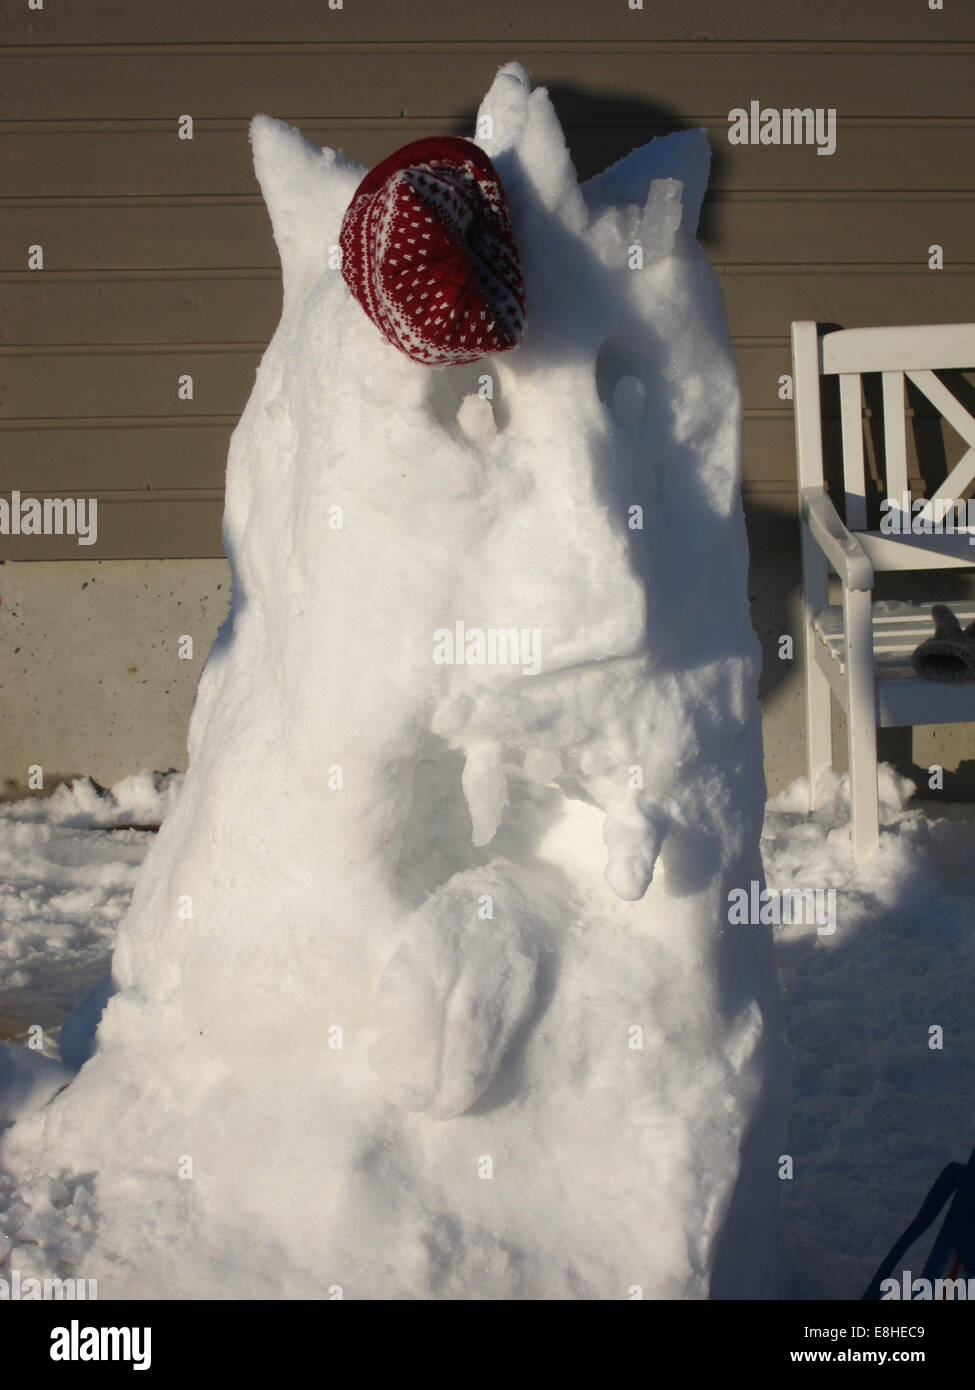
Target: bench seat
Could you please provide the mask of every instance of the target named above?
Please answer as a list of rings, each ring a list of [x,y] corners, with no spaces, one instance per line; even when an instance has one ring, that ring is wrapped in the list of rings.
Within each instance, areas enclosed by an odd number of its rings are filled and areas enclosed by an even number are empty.
[[[921,642],[934,635],[930,602],[923,605],[884,599],[872,605],[874,664],[878,724],[884,727],[961,722],[975,719],[975,683],[958,685],[922,679],[915,672],[910,660],[911,654]],[[812,622],[823,653],[816,660],[838,694],[846,675],[846,646],[842,607],[830,605],[816,615]],[[975,618],[975,600],[948,604],[964,627]]]

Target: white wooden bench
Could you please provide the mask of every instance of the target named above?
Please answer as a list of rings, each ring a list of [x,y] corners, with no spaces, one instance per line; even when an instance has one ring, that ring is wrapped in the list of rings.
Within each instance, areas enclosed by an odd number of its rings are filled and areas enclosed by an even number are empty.
[[[861,377],[880,373],[883,396],[884,474],[887,499],[898,504],[908,493],[905,381],[911,381],[971,447],[927,500],[944,504],[963,499],[975,478],[975,419],[934,372],[975,369],[975,324],[837,330],[820,335],[814,321],[791,325],[803,586],[807,750],[810,810],[817,806],[817,781],[832,762],[830,690],[847,713],[853,850],[857,861],[870,857],[879,842],[876,728],[975,720],[975,684],[947,684],[918,678],[909,660],[915,647],[935,632],[929,605],[871,601],[875,572],[975,567],[975,547],[967,533],[888,534],[868,529]],[[823,468],[821,376],[838,376],[846,519],[842,519],[827,491]],[[948,602],[964,626],[975,617],[975,603]],[[838,574],[842,602],[829,604],[829,571]]]

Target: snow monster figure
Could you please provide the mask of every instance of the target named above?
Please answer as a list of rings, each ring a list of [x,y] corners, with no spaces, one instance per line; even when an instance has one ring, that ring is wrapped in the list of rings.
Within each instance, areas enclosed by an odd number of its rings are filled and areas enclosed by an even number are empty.
[[[774,1297],[780,1290],[779,1160],[785,1109],[784,1055],[769,928],[728,923],[729,893],[761,880],[762,748],[756,692],[759,653],[746,602],[747,549],[740,500],[740,395],[720,292],[695,233],[710,157],[702,130],[656,139],[580,187],[548,96],[514,63],[501,69],[479,112],[478,139],[504,188],[526,296],[517,344],[472,361],[429,366],[388,341],[348,288],[338,250],[343,222],[365,171],[265,116],[251,127],[255,161],[282,260],[284,311],[229,449],[225,522],[233,605],[200,678],[184,789],[146,860],[113,957],[113,986],[89,1058],[64,1091],[11,1127],[0,1149],[6,1258],[22,1271],[98,1278],[99,1296],[516,1299]]]

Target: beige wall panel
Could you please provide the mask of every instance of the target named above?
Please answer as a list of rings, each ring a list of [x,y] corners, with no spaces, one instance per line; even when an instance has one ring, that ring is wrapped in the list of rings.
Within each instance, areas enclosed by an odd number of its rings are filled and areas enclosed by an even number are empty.
[[[0,271],[15,271],[24,268],[26,247],[41,238],[47,263],[70,271],[208,268],[220,270],[235,267],[275,269],[279,262],[264,202],[255,194],[247,202],[237,199],[167,202],[72,202],[56,204],[29,202],[6,206],[0,225]],[[962,210],[963,203],[946,206]]]
[[[800,265],[829,275],[832,263],[856,266],[925,264],[931,243],[942,244],[948,266],[975,262],[975,196],[970,190],[952,195],[892,193],[868,195],[826,192],[809,195],[732,194],[709,200],[706,226],[711,238],[705,243],[713,259],[723,264]]]
[[[171,272],[89,276],[44,271],[0,277],[0,295],[7,309],[0,320],[0,342],[12,346],[72,344],[153,344],[180,345],[234,343],[262,350],[273,331],[282,309],[279,271],[206,273]],[[968,321],[975,318],[975,265],[933,272],[922,266],[898,268],[819,268],[814,271],[723,268],[719,276],[736,338],[787,338],[790,320],[806,318],[848,326]]]
[[[137,426],[79,428],[73,424],[56,429],[12,429],[1,432],[0,495],[8,495],[12,487],[33,495],[93,495],[102,491],[171,493],[201,490],[217,496],[224,484],[229,439],[237,417],[228,417],[221,423],[185,423],[153,421]],[[791,507],[795,490],[793,422],[791,412],[784,410],[746,416],[744,427],[744,476],[746,493],[783,493]],[[220,554],[219,529],[205,536],[205,549],[195,553]],[[0,538],[0,554],[10,542],[8,538]]]
[[[887,193],[872,196],[733,194],[709,198],[704,226],[705,243],[712,257],[721,264],[800,264],[826,268],[832,263],[901,265],[925,259],[932,240],[944,246],[949,263],[975,259],[975,197],[971,194],[913,196]],[[221,200],[123,202],[7,202],[0,226],[0,272],[23,269],[26,247],[41,237],[48,264],[72,271],[93,270],[275,268],[278,260],[267,214],[260,197],[239,195]]]
[[[0,125],[0,160],[7,196],[45,198],[192,195],[206,196],[253,193],[256,187],[245,119],[197,122],[192,142],[176,138],[175,112],[172,122],[136,121],[108,125],[81,121]],[[716,154],[711,185],[714,190],[793,191],[971,191],[970,163],[959,153],[975,144],[975,119],[908,121],[881,117],[839,121],[837,151],[821,158],[812,147],[730,146],[727,120],[706,122]],[[470,134],[470,122],[404,118],[400,122],[324,123],[316,118],[301,122],[305,135],[318,144],[343,149],[349,157],[370,165],[407,141],[438,133]],[[569,143],[582,177],[587,177],[665,129],[644,123],[569,130]]]
[[[975,265],[933,272],[922,265],[897,269],[823,267],[804,272],[787,270],[773,274],[760,268],[753,274],[732,268],[720,273],[732,331],[738,337],[776,337],[788,332],[791,320],[806,319],[836,323],[843,327],[975,321]]]
[[[668,6],[644,0],[642,10],[590,0],[491,0],[490,5],[452,0],[343,0],[341,10],[332,9],[330,0],[206,0],[167,0],[162,4],[135,3],[131,0],[85,0],[84,5],[49,5],[42,13],[12,5],[0,15],[0,42],[32,44],[266,41],[479,40],[505,35],[514,40],[587,40],[682,39],[708,41],[735,39],[778,40],[890,40],[924,42],[975,38],[975,18],[969,6],[947,0],[944,10],[933,13],[922,0],[819,0],[749,0],[747,5],[730,5],[727,0],[683,0]]]
[[[92,350],[64,355],[49,351],[28,355],[6,355],[1,359],[0,418],[100,418],[118,416],[163,416],[179,418],[239,414],[252,387],[260,354],[250,350],[236,352],[226,348],[202,354],[191,349],[176,352],[130,351],[102,354]],[[178,399],[178,381],[184,374],[192,377],[193,399]]]
[[[189,349],[164,352],[150,349],[101,352],[94,348],[70,354],[52,350],[4,354],[0,400],[0,419],[12,421],[26,419],[64,420],[66,428],[75,421],[116,417],[164,417],[185,421],[197,416],[238,416],[251,389],[261,354],[260,350],[224,348],[203,353]],[[780,379],[793,370],[788,340],[782,339],[738,342],[736,353],[746,408],[756,411],[782,410],[791,415],[791,404],[780,396]],[[193,377],[193,400],[178,399],[177,382],[184,375]],[[477,372],[471,368],[471,390],[476,390]],[[932,414],[932,408],[922,399],[923,414]],[[826,408],[836,412],[836,401]]]
[[[843,119],[879,115],[907,117],[971,117],[974,44],[901,45],[742,44],[602,45],[556,49],[492,42],[465,49],[435,41],[414,49],[372,42],[284,47],[128,48],[0,52],[0,119],[51,120],[85,117],[100,120],[171,119],[184,112],[200,119],[223,119],[267,110],[294,118],[416,118],[446,121],[476,106],[500,65],[513,57],[522,61],[535,84],[553,87],[561,120],[573,124],[592,116],[597,102],[611,121],[617,106],[653,118],[724,115],[754,99],[769,107],[833,107]]]
[[[80,546],[75,536],[0,536],[0,560],[32,561],[53,559],[80,560],[219,556],[222,552],[220,534],[223,506],[222,492],[210,491],[158,494],[107,493],[94,489],[72,493],[97,498],[97,543]],[[30,495],[44,498],[44,492],[32,490]]]
[[[47,432],[52,442],[35,471],[16,465],[17,452],[6,450],[0,494],[7,495],[14,486],[26,495],[99,497],[98,544],[82,548],[99,557],[221,556],[222,485],[232,421],[220,427],[164,429],[159,426],[118,431],[128,447],[106,445],[102,455],[88,447],[89,435],[102,442],[115,431],[67,429]],[[743,496],[748,514],[765,529],[794,524],[796,491],[792,416],[787,410],[747,415],[744,424]],[[0,537],[0,558],[33,559],[78,558],[79,548],[74,537]],[[909,477],[917,479],[921,471],[912,433],[908,434]],[[930,436],[923,467],[931,475],[933,451],[939,447],[940,432],[937,427]],[[836,450],[839,432],[837,421],[828,421],[824,432],[828,449]],[[144,481],[147,455],[154,456],[152,492],[147,491]],[[963,446],[949,435],[948,462],[955,462]],[[198,475],[192,487],[186,460],[194,459]],[[868,487],[876,497],[881,493],[869,482]]]
[[[251,389],[261,355],[250,350],[198,353],[189,348],[175,352],[128,349],[107,354],[90,349],[72,355],[43,350],[32,354],[5,354],[2,358],[2,385],[0,389],[0,419],[46,418],[64,420],[121,416],[164,416],[184,419],[198,415],[238,415]],[[778,393],[778,376],[792,369],[788,344],[783,342],[738,347],[737,356],[746,404],[757,409],[782,408]],[[193,378],[193,400],[180,400],[177,396],[177,380],[185,374]],[[471,371],[471,388],[476,389],[476,371]]]
[[[80,429],[75,422],[42,428],[8,428],[0,432],[0,492],[14,487],[51,493],[89,494],[93,489],[138,490],[150,488],[219,490],[223,488],[229,440],[237,415],[216,422],[194,419],[153,420],[142,425],[88,425]]]
[[[280,315],[282,298],[280,271],[234,272],[214,279],[215,271],[198,276],[183,272],[128,276],[107,274],[94,278],[45,271],[0,278],[0,294],[6,310],[0,317],[0,340],[6,345],[144,343],[164,344],[244,342],[259,347],[267,343]]]
[[[72,423],[57,428],[9,429],[0,432],[0,493],[13,487],[51,494],[86,495],[99,488],[121,491],[160,487],[162,479],[169,490],[201,489],[215,491],[223,487],[230,436],[237,416],[218,421],[149,421],[140,425],[96,425],[80,428]],[[783,492],[791,504],[794,497],[794,431],[791,410],[783,408],[777,411],[746,414],[744,429],[744,472],[746,493]]]

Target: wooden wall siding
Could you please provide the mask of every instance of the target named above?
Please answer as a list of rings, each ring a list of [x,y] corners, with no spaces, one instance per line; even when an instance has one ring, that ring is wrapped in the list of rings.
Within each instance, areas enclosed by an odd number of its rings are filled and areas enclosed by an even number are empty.
[[[332,11],[329,0],[135,0],[84,0],[83,4],[57,5],[48,0],[44,13],[10,6],[0,14],[0,42],[37,44],[251,42],[370,41],[376,39],[414,44],[429,39],[478,41],[490,36],[518,41],[547,40],[586,42],[604,40],[628,42],[641,39],[685,41],[745,40],[772,41],[923,41],[972,39],[972,17],[965,4],[945,0],[945,10],[932,14],[922,0],[746,0],[680,0],[668,5],[646,0],[642,11],[631,11],[626,0],[534,0],[492,0],[488,3],[442,3],[438,0],[343,0],[342,11]]]
[[[582,178],[659,132],[704,124],[716,151],[702,234],[722,282],[745,392],[745,504],[764,517],[790,515],[795,490],[791,404],[778,398],[778,378],[789,370],[788,323],[806,317],[850,325],[975,319],[975,7],[954,3],[932,12],[923,0],[747,0],[686,0],[670,7],[572,0],[459,5],[438,0],[345,0],[339,12],[322,0],[97,0],[31,12],[24,3],[0,17],[0,492],[99,497],[99,544],[81,549],[72,537],[0,538],[0,554],[13,558],[193,557],[219,555],[223,478],[229,437],[281,308],[277,257],[251,165],[246,126],[253,112],[265,110],[368,165],[408,140],[439,132],[470,133],[477,103],[500,63],[516,57],[552,92]],[[765,106],[837,107],[839,145],[829,158],[810,148],[729,145],[727,111],[755,99]],[[177,116],[194,116],[194,140],[177,139]],[[944,246],[945,270],[928,270],[928,246]],[[177,377],[194,376],[194,400],[177,399]],[[44,247],[44,270],[25,268],[31,244]]]

